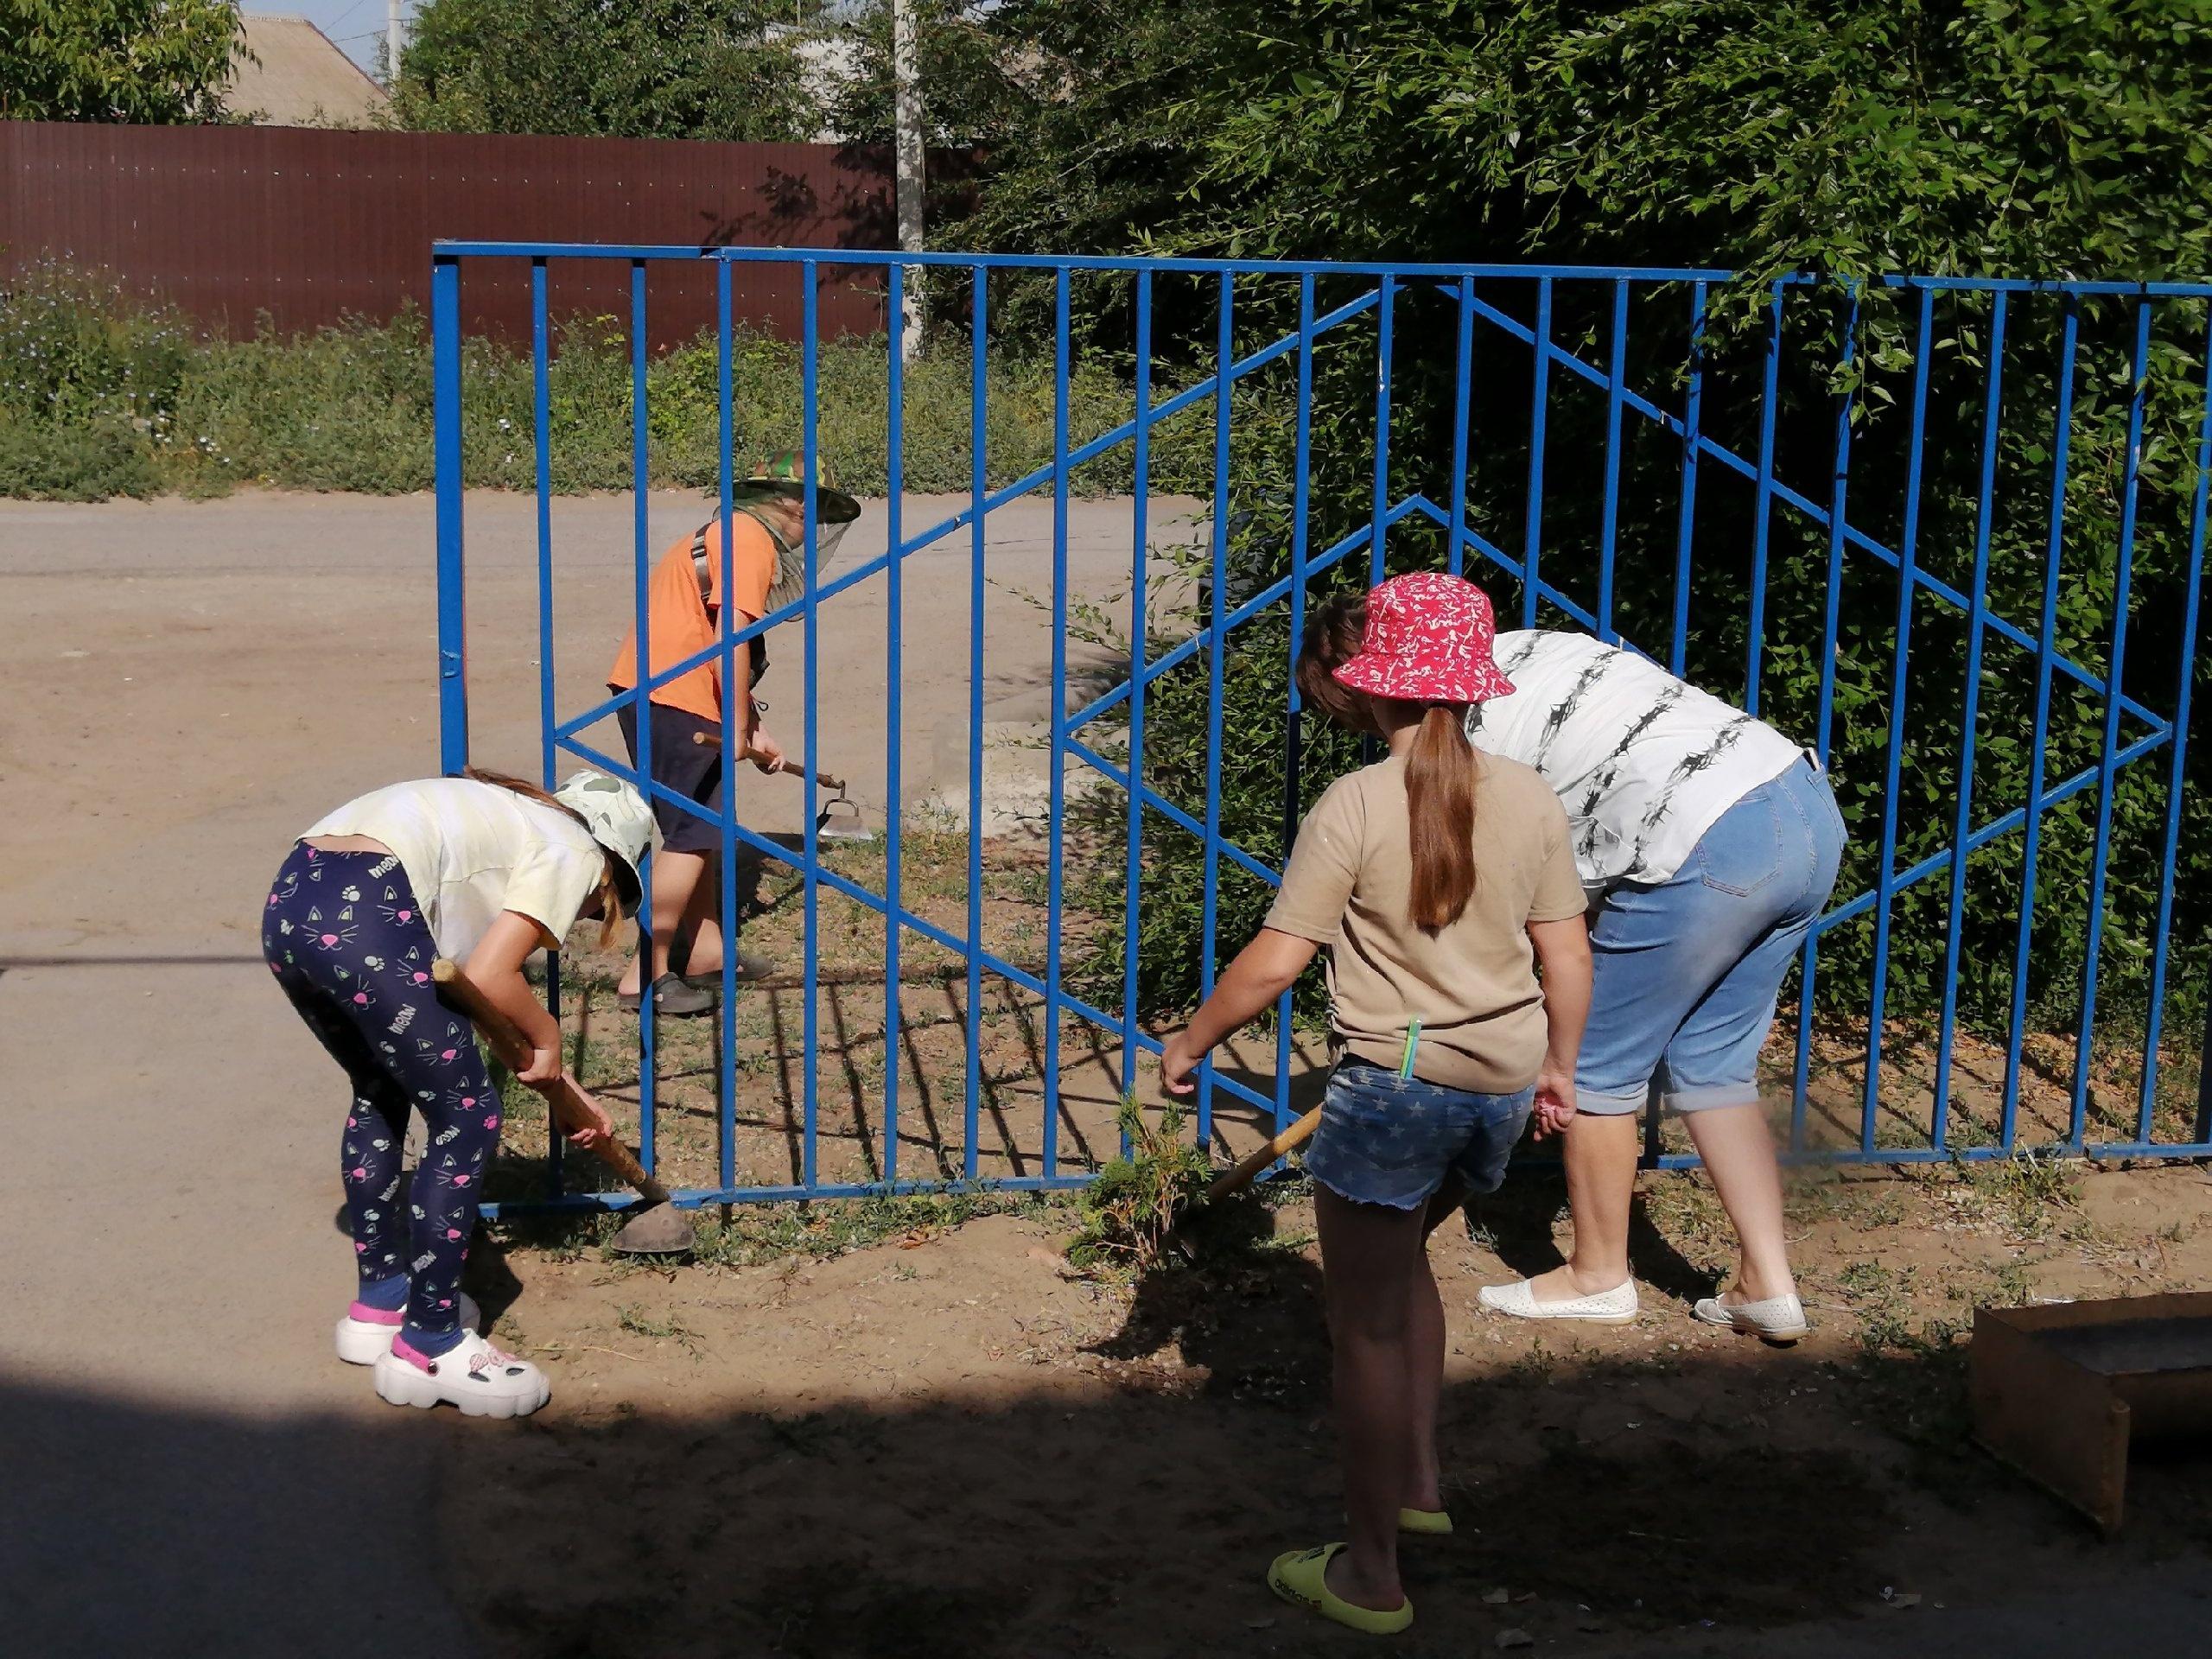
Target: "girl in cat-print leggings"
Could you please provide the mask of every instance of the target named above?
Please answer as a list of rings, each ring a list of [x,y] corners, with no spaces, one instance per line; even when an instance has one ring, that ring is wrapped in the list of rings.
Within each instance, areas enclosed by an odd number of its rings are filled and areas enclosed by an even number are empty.
[[[528,955],[559,943],[580,916],[598,915],[608,929],[635,905],[652,817],[632,788],[599,773],[579,773],[553,796],[518,779],[474,773],[388,786],[345,804],[311,827],[287,855],[263,909],[264,953],[280,988],[350,1081],[340,1166],[356,1267],[356,1296],[335,1329],[339,1357],[372,1368],[378,1395],[397,1405],[458,1404],[467,1414],[508,1417],[537,1409],[550,1394],[539,1368],[498,1351],[478,1331],[479,1317],[460,1287],[482,1186],[498,1147],[503,1109],[467,1020],[439,1001],[433,969],[441,955],[460,962],[480,994],[520,1028],[534,1052],[517,1079],[545,1090],[563,1077],[560,1029],[521,975]],[[424,1142],[410,1182],[401,1171],[410,1118],[421,1116]],[[612,1131],[603,1121],[571,1134],[582,1141]]]
[[[264,915],[264,951],[292,1006],[349,1077],[353,1091],[342,1141],[341,1174],[360,1276],[369,1283],[403,1275],[410,1282],[407,1313],[425,1334],[454,1331],[463,1323],[460,1281],[484,1172],[499,1140],[501,1103],[467,1024],[438,1001],[429,971],[437,950],[396,856],[364,852],[321,852],[297,845],[281,869]],[[402,1193],[402,1158],[410,1114],[418,1110],[425,1124],[425,1149],[410,1191]]]

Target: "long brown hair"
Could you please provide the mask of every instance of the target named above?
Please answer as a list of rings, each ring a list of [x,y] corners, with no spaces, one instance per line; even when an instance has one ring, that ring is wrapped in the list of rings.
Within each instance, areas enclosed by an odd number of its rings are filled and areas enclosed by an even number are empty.
[[[590,824],[581,814],[539,786],[518,777],[472,766],[464,768],[461,775],[469,780],[501,788],[558,812],[591,834]],[[601,916],[599,946],[603,950],[612,944],[615,932],[625,916],[625,908],[613,858],[602,846],[602,875],[596,890]]]
[[[1410,920],[1432,936],[1458,919],[1473,894],[1477,879],[1471,845],[1478,764],[1465,733],[1465,705],[1437,702],[1426,705],[1406,766],[1411,868]],[[1365,628],[1365,597],[1347,595],[1325,601],[1309,617],[1296,670],[1297,683],[1305,701],[1347,729],[1369,733],[1379,731],[1370,697],[1336,681],[1334,670],[1362,650]]]

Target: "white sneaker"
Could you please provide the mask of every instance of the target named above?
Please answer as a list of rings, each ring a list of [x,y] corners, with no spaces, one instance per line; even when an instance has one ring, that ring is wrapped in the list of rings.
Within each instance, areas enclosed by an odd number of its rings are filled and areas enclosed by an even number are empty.
[[[1791,1344],[1807,1334],[1809,1329],[1800,1298],[1794,1293],[1779,1297],[1732,1304],[1717,1298],[1702,1299],[1694,1305],[1694,1317],[1702,1322],[1732,1328],[1739,1332],[1753,1334],[1771,1344]]]
[[[401,1338],[374,1363],[373,1379],[377,1394],[389,1403],[429,1408],[444,1401],[454,1404],[466,1414],[509,1418],[534,1412],[550,1400],[550,1384],[536,1365],[503,1353],[479,1333],[468,1332],[456,1346],[436,1357],[421,1356]]]
[[[1483,1306],[1516,1318],[1541,1319],[1565,1319],[1616,1325],[1631,1323],[1638,1313],[1638,1294],[1632,1277],[1610,1290],[1591,1295],[1560,1300],[1538,1300],[1528,1279],[1504,1285],[1482,1287],[1478,1300]]]
[[[338,1357],[349,1364],[371,1365],[390,1351],[404,1319],[404,1308],[388,1311],[367,1307],[356,1300],[336,1325],[335,1343]],[[465,1293],[459,1297],[460,1323],[463,1329],[474,1332],[481,1324],[481,1310]]]

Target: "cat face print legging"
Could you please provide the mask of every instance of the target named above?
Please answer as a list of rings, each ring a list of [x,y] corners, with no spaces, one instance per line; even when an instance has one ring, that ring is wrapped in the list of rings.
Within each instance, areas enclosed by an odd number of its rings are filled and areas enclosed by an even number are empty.
[[[454,1331],[458,1322],[461,1274],[478,1212],[479,1189],[498,1142],[501,1106],[467,1021],[439,1002],[430,974],[437,950],[398,860],[383,853],[322,853],[302,844],[293,848],[268,898],[263,915],[264,957],[295,1009],[349,1077],[353,1092],[343,1136],[342,1178],[361,1284],[409,1274],[406,1330],[432,1338]],[[410,1111],[420,1111],[426,1127],[425,1148],[403,1204],[402,1157]]]

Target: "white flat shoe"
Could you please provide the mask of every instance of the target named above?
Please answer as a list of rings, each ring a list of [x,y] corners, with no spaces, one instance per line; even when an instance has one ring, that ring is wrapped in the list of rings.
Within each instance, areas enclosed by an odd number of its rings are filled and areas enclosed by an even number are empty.
[[[365,1307],[357,1300],[337,1323],[335,1332],[336,1354],[341,1361],[356,1365],[371,1365],[389,1351],[404,1323],[404,1308],[387,1311]],[[460,1325],[466,1330],[475,1332],[481,1325],[481,1309],[464,1293],[459,1297]]]
[[[1482,1306],[1517,1319],[1565,1319],[1616,1325],[1631,1323],[1638,1313],[1638,1295],[1632,1278],[1604,1293],[1562,1300],[1538,1300],[1529,1281],[1522,1279],[1503,1286],[1485,1286],[1478,1291],[1478,1301]]]
[[[1784,1344],[1794,1343],[1809,1332],[1800,1297],[1794,1294],[1754,1301],[1729,1304],[1718,1298],[1701,1299],[1694,1305],[1694,1317],[1701,1322],[1731,1328],[1741,1333],[1755,1334],[1766,1342]]]

